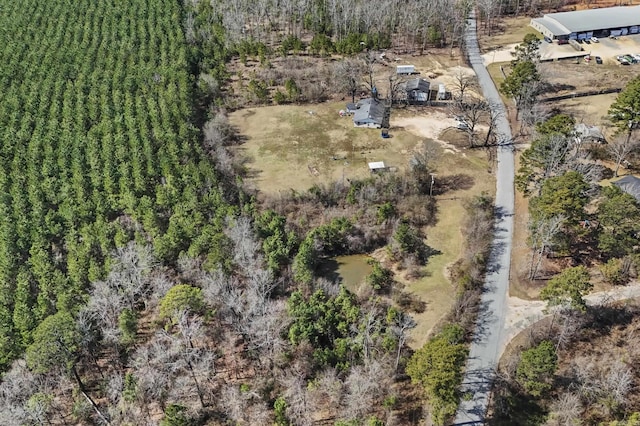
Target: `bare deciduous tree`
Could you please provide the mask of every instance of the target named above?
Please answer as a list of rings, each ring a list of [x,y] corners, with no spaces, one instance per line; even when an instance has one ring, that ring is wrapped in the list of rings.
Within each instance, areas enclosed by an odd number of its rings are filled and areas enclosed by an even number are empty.
[[[577,380],[577,388],[580,395],[584,399],[590,404],[597,404],[601,407],[602,411],[608,415],[627,403],[629,395],[633,387],[634,377],[631,369],[624,363],[618,360],[611,364],[603,364],[585,357],[581,357],[574,360],[572,365],[574,374]]]
[[[240,216],[230,222],[226,229],[226,234],[234,244],[234,251],[233,255],[234,263],[241,267],[245,274],[250,272],[259,267],[263,260],[260,254],[260,244],[255,235],[250,219],[245,216]]]
[[[284,397],[287,403],[287,407],[286,412],[288,417],[295,426],[307,426],[313,424],[311,405],[311,400],[306,381],[302,375],[294,371],[289,371],[281,381],[284,391]]]
[[[454,83],[453,87],[454,97],[455,100],[460,100],[465,99],[465,95],[468,89],[477,89],[477,80],[475,76],[462,67],[458,67],[458,68],[454,75]]]
[[[375,80],[376,66],[378,63],[376,55],[374,52],[367,52],[362,55],[362,60],[364,64],[365,74],[364,82],[364,86],[368,89],[372,97],[377,98],[378,94],[378,89],[375,84]]]
[[[365,418],[371,413],[374,406],[382,400],[389,390],[392,382],[392,369],[387,360],[373,360],[363,365],[352,367],[344,382],[345,386],[345,394],[342,405],[341,416],[346,420]]]
[[[361,81],[365,71],[365,66],[364,61],[360,58],[349,58],[338,62],[334,69],[335,81],[340,91],[346,91],[351,97],[353,102],[355,102],[355,97],[362,85]]]
[[[548,218],[530,220],[528,227],[529,229],[529,243],[531,247],[531,257],[528,277],[531,281],[536,278],[538,272],[546,251],[553,247],[554,240],[558,235],[561,230],[566,217],[562,215],[559,215]]]
[[[550,426],[574,426],[580,422],[583,406],[580,397],[574,393],[563,393],[552,404],[548,420],[546,424]]]
[[[220,396],[219,402],[228,418],[238,424],[270,424],[271,416],[266,406],[256,391],[249,389],[242,389],[236,384],[228,384],[223,387]]]
[[[398,372],[397,371],[400,359],[401,352],[407,340],[408,336],[408,331],[412,329],[417,325],[415,321],[409,314],[401,313],[395,317],[392,325],[391,326],[391,331],[397,339],[397,349],[395,361],[394,366],[394,372]]]
[[[495,0],[478,0],[478,6],[483,15],[484,23],[485,23],[484,27],[486,34],[490,36],[494,25],[494,20],[500,11],[501,3]]]
[[[491,105],[485,100],[470,96],[456,99],[451,105],[452,112],[456,117],[459,123],[461,123],[461,129],[467,134],[470,147],[476,147],[477,129],[478,124],[487,123],[492,119]]]
[[[618,172],[621,165],[628,157],[633,152],[640,148],[640,141],[631,139],[625,135],[617,135],[607,146],[607,151],[615,162],[614,176],[618,177]]]
[[[392,72],[388,77],[389,84],[388,88],[387,99],[392,105],[399,101],[399,100],[406,99],[406,95],[403,90],[403,86],[406,80],[396,74],[398,73]]]
[[[327,368],[321,372],[314,382],[314,386],[310,390],[309,398],[314,411],[319,412],[323,410],[333,413],[337,412],[339,405],[343,398],[344,386],[338,375],[338,373],[335,368]]]

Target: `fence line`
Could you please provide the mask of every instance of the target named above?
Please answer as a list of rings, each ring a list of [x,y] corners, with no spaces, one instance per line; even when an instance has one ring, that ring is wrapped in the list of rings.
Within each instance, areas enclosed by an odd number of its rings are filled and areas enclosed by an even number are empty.
[[[622,88],[607,88],[609,89],[594,90],[583,92],[573,93],[569,94],[543,98],[539,99],[540,102],[549,102],[574,98],[592,96],[604,94],[614,93],[618,93],[622,91]]]

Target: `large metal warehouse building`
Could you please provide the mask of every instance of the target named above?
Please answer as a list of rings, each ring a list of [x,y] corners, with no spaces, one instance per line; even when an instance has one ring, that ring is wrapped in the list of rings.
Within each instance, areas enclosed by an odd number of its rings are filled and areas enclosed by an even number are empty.
[[[567,12],[545,14],[542,18],[532,18],[530,25],[545,36],[551,39],[565,40],[570,39],[584,39],[594,36],[599,37],[616,36],[640,33],[640,6],[631,6],[627,7],[616,7]]]

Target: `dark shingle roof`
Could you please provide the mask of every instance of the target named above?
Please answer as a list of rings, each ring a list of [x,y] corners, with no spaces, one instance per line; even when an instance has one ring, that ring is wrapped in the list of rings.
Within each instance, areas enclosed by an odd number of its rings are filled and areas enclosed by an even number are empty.
[[[430,83],[426,80],[420,78],[416,78],[414,79],[408,80],[405,84],[406,91],[410,91],[417,90],[423,92],[428,92],[430,88]]]
[[[633,196],[636,200],[640,201],[640,178],[630,175],[628,175],[613,183],[615,185],[619,187],[623,191],[628,194]]]

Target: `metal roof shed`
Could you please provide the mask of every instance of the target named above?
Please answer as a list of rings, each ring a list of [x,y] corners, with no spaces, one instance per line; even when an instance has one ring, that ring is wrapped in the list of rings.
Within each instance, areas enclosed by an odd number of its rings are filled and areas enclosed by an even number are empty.
[[[407,91],[411,91],[415,90],[423,92],[428,92],[430,89],[430,85],[429,81],[426,80],[421,78],[417,78],[409,80],[405,83],[405,87]]]
[[[612,184],[619,187],[623,191],[628,194],[633,196],[637,200],[640,202],[640,178],[636,177],[632,175],[627,175]]]
[[[380,161],[376,162],[369,162],[368,165],[370,171],[373,172],[377,172],[382,171],[386,169],[386,167],[383,161]]]

